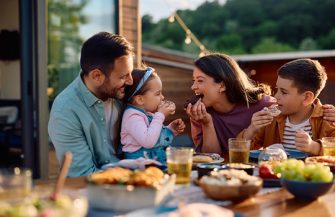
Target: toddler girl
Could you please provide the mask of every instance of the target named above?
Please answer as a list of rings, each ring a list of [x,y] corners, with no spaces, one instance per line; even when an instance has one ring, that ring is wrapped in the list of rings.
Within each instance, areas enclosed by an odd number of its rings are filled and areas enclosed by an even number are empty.
[[[175,113],[175,104],[169,101],[163,101],[164,97],[162,94],[162,83],[158,75],[155,73],[153,68],[149,67],[145,70],[134,69],[132,73],[133,81],[133,85],[125,87],[125,99],[128,103],[122,119],[121,132],[121,136],[122,150],[126,159],[135,159],[141,157],[145,157],[155,159],[164,165],[166,165],[166,156],[165,151],[166,147],[170,145],[174,136],[184,131],[185,125],[181,119],[177,119],[171,122],[168,126],[164,126],[163,123],[166,117]]]

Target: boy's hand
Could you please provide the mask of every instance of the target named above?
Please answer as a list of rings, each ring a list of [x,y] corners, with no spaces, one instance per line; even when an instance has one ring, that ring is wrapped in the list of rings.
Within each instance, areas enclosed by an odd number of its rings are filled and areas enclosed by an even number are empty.
[[[271,112],[267,111],[262,110],[253,114],[251,121],[251,123],[249,127],[252,132],[254,133],[256,132],[263,127],[269,125],[273,120],[273,116],[269,113]]]
[[[177,119],[173,121],[169,124],[169,127],[173,129],[174,132],[175,130],[176,134],[179,134],[183,132],[185,128],[185,124],[182,119]]]
[[[207,112],[205,106],[201,101],[201,99],[199,99],[193,106],[190,102],[186,108],[186,112],[189,117],[194,120],[203,124],[208,124],[212,122],[212,118],[210,114],[208,113]]]
[[[312,140],[312,139],[308,133],[303,130],[299,130],[296,132],[295,139],[295,143],[297,150],[298,150],[316,155],[318,155],[320,150],[320,144]]]
[[[322,106],[323,110],[323,118],[328,121],[333,123],[331,124],[335,126],[335,108],[334,106],[329,104],[326,104]]]

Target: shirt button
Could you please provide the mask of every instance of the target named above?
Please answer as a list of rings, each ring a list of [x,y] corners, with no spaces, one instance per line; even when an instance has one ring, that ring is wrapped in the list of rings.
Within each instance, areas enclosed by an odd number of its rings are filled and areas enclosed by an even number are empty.
[[[99,105],[101,102],[99,99],[98,101]]]
[[[101,118],[101,121],[105,120],[103,119],[105,118]]]

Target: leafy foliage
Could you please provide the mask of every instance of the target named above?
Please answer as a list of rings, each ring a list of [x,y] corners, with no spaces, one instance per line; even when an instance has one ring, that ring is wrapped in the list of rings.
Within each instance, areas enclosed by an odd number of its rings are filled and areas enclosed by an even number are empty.
[[[329,49],[335,49],[335,13],[332,11],[335,6],[335,0],[323,0],[322,2],[315,0],[229,0],[223,5],[217,1],[205,2],[193,11],[191,10],[181,10],[177,11],[178,14],[192,31],[209,50],[225,52],[230,54],[278,52],[300,50]],[[199,51],[184,45],[184,41],[185,37],[185,33],[176,22],[171,24],[166,19],[162,19],[155,24],[152,19],[148,14],[143,17],[143,43],[148,43],[179,50],[197,53]]]

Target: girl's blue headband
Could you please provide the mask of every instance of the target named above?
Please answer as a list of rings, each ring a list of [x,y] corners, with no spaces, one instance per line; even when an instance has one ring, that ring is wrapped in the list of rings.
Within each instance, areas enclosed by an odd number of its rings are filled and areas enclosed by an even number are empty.
[[[150,76],[155,70],[154,68],[148,67],[147,66],[146,71],[144,75],[140,81],[132,95],[128,98],[128,101],[130,101],[133,96],[139,91]]]

